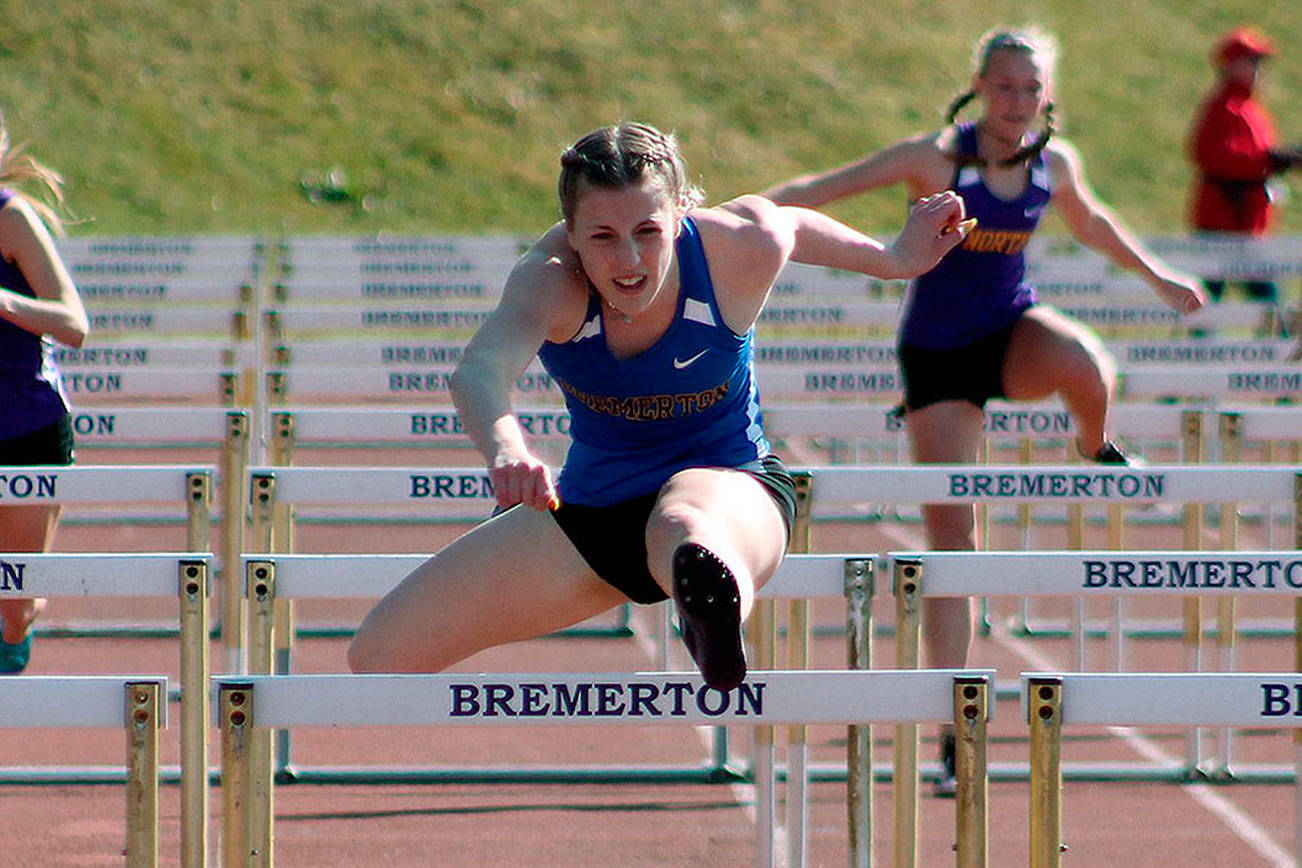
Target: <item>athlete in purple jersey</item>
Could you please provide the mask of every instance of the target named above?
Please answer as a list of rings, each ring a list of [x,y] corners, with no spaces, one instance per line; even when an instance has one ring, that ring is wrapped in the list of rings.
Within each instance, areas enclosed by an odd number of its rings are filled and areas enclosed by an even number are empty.
[[[1066,140],[1052,137],[1051,89],[1057,49],[1052,38],[1032,28],[1020,31],[991,31],[978,44],[971,90],[955,101],[947,128],[898,143],[868,157],[824,173],[800,177],[766,192],[776,202],[815,206],[880,187],[904,183],[912,200],[951,188],[958,190],[978,227],[939,266],[915,281],[901,331],[900,359],[905,383],[906,419],[914,460],[925,463],[975,463],[982,440],[985,401],[992,396],[1034,401],[1058,394],[1076,419],[1080,454],[1102,463],[1123,463],[1128,459],[1107,437],[1108,410],[1114,387],[1115,365],[1093,332],[1048,307],[1039,306],[1023,278],[1023,251],[1045,207],[1051,204],[1076,238],[1141,276],[1163,300],[1180,312],[1196,311],[1206,301],[1194,280],[1165,266],[1128,232],[1086,183],[1078,153]],[[934,667],[966,666],[973,622],[969,600],[929,598],[925,601],[929,660]],[[971,506],[924,505],[928,547],[936,550],[971,550],[977,548],[975,512]],[[971,99],[980,99],[981,117],[972,125],[953,126],[955,114]],[[953,774],[943,777],[937,792],[952,794]],[[1037,136],[1033,128],[1043,116],[1045,127]]]
[[[472,339],[453,377],[452,392],[462,423],[485,459],[502,513],[461,537],[413,572],[366,616],[349,650],[349,663],[357,671],[436,671],[498,643],[543,635],[625,603],[676,599],[685,642],[709,686],[730,690],[746,676],[740,628],[757,590],[781,564],[794,511],[794,485],[764,437],[751,362],[751,333],[776,277],[790,259],[876,274],[915,275],[934,265],[965,233],[961,203],[952,192],[922,199],[893,246],[886,246],[814,210],[780,207],[755,195],[703,209],[672,137],[639,123],[597,129],[562,154],[559,189],[563,218],[512,269],[497,309]],[[534,454],[510,406],[510,386],[537,354],[560,381],[575,423],[558,499],[550,468]]]
[[[58,228],[58,216],[38,200],[29,199],[9,189],[0,189],[0,466],[69,464],[72,460],[72,428],[60,378],[52,359],[50,339],[79,348],[90,326],[79,295],[55,248],[46,221]],[[0,552],[42,552],[50,549],[59,516],[58,506],[0,506]],[[44,600],[7,598],[0,601],[0,674],[22,672],[30,659],[32,624],[45,604]],[[57,201],[60,197],[60,177],[10,145],[7,128],[0,117],[0,184],[25,181],[40,182]]]

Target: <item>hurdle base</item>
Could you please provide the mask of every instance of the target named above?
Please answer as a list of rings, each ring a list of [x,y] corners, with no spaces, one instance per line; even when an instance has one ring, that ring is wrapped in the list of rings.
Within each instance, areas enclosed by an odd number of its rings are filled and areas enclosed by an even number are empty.
[[[128,779],[126,769],[120,765],[52,766],[37,766],[0,767],[0,786],[87,785],[124,785]],[[159,766],[159,781],[163,784],[179,784],[181,780],[181,768],[177,765]],[[212,786],[220,783],[220,768],[214,765],[209,771],[209,781]]]
[[[275,777],[277,784],[357,785],[364,784],[504,784],[537,783],[541,784],[686,783],[720,784],[747,781],[747,776],[737,767],[703,765],[698,767],[646,766],[501,767],[409,767],[319,766],[301,767],[290,765],[277,770]]]

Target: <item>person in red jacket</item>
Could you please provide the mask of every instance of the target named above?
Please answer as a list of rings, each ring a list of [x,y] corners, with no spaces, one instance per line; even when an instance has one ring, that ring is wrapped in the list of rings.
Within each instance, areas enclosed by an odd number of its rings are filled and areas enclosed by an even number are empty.
[[[1263,60],[1275,54],[1272,40],[1253,27],[1240,27],[1220,38],[1211,56],[1219,74],[1216,87],[1201,104],[1189,140],[1189,154],[1197,169],[1189,220],[1196,231],[1240,233],[1260,238],[1270,230],[1274,211],[1269,178],[1294,166],[1302,166],[1302,149],[1282,149],[1274,118],[1256,97],[1255,90]],[[1273,302],[1278,294],[1274,284],[1266,281],[1248,282],[1249,297]],[[1208,280],[1208,294],[1218,301],[1224,290],[1224,281]]]

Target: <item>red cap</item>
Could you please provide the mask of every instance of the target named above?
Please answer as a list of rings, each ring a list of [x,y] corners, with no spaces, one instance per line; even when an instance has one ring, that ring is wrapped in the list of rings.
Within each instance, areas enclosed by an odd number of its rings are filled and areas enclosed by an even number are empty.
[[[1265,34],[1253,27],[1240,27],[1223,36],[1217,43],[1214,54],[1215,59],[1222,65],[1244,57],[1263,57],[1273,55],[1275,51],[1274,44]]]

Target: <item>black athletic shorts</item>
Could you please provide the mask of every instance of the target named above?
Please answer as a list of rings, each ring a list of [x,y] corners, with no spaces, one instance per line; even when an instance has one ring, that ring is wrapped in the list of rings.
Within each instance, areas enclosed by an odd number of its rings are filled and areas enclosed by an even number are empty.
[[[64,415],[60,420],[36,431],[5,440],[0,440],[0,466],[49,465],[72,465],[74,458],[74,438],[71,415]]]
[[[652,576],[647,565],[646,528],[649,517],[659,495],[658,491],[609,506],[597,507],[564,503],[551,513],[555,520],[591,568],[605,581],[636,603],[650,604],[664,601],[668,597]],[[778,507],[786,527],[788,539],[795,519],[796,493],[794,481],[781,460],[772,454],[760,460],[737,468],[750,474],[763,485]]]
[[[907,410],[917,410],[945,400],[965,400],[983,409],[989,398],[1004,398],[1002,371],[1009,343],[1017,321],[1000,330],[983,336],[964,347],[940,350],[901,345],[898,352],[905,391],[904,405]]]

